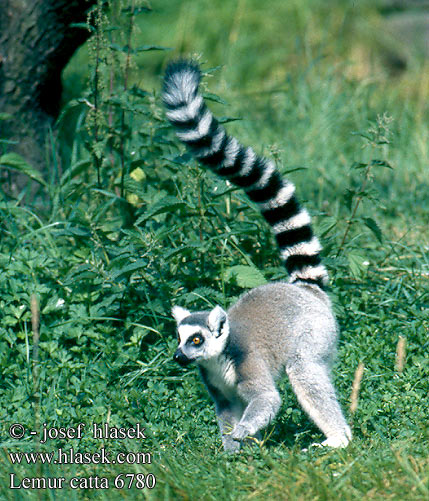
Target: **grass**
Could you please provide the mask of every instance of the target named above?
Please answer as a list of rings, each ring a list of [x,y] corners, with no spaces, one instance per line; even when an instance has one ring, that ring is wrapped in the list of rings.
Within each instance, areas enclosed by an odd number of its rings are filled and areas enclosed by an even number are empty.
[[[4,270],[0,277],[0,499],[264,499],[427,499],[429,490],[428,459],[428,255],[427,224],[428,106],[427,67],[415,58],[401,77],[392,77],[382,63],[384,47],[395,47],[393,38],[381,30],[382,19],[371,3],[330,1],[271,2],[270,10],[255,0],[153,2],[154,12],[137,16],[134,21],[114,3],[103,27],[114,25],[122,29],[99,31],[99,81],[94,87],[94,39],[76,55],[64,74],[65,106],[57,144],[59,156],[50,158],[48,183],[30,203],[25,191],[16,199],[4,196],[0,203],[0,262]],[[182,52],[200,54],[205,69],[215,68],[204,81],[206,89],[228,103],[211,102],[218,116],[243,118],[227,127],[244,142],[275,158],[282,170],[296,183],[299,195],[312,212],[317,234],[322,237],[332,280],[332,297],[342,333],[334,376],[340,399],[353,426],[354,440],[345,451],[308,447],[323,438],[299,407],[287,381],[281,382],[282,409],[262,441],[233,457],[222,452],[212,405],[195,369],[180,370],[171,359],[176,344],[170,312],[171,303],[199,309],[217,303],[227,306],[246,289],[246,276],[233,277],[237,264],[257,268],[267,280],[285,278],[271,235],[245,197],[201,170],[183,153],[165,121],[159,98],[160,75],[167,60]],[[150,464],[11,464],[9,452],[55,451],[72,447],[76,451],[95,453],[104,447],[109,453],[151,452]],[[63,490],[10,489],[10,474],[22,477],[93,477],[93,486]],[[95,439],[90,431],[94,422],[119,427],[145,426],[147,439]],[[42,444],[28,433],[44,423],[49,427],[86,427],[82,439],[58,438]],[[124,475],[156,475],[154,489],[119,488]],[[127,66],[127,51],[109,49],[108,42],[123,48],[131,27],[134,48],[150,45],[172,47],[173,51],[137,50]],[[364,367],[355,412],[350,411],[352,386],[359,363]],[[8,436],[11,423],[22,423],[28,431],[20,442]],[[109,489],[95,489],[95,477],[108,479]],[[405,339],[405,353],[398,355],[398,339]],[[88,108],[97,94],[98,110]]]

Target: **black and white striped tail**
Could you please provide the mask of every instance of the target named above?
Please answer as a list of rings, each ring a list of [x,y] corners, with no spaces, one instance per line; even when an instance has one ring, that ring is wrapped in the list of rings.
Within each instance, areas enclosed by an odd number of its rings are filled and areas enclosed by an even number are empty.
[[[201,75],[198,64],[192,61],[182,60],[169,64],[164,78],[163,101],[168,110],[167,117],[176,128],[178,138],[187,145],[199,162],[208,167],[221,177],[244,189],[249,198],[258,205],[263,216],[272,228],[279,246],[282,259],[289,274],[291,283],[303,282],[316,284],[322,287],[328,283],[328,274],[320,259],[321,246],[318,239],[313,235],[308,212],[300,206],[295,196],[295,186],[281,177],[273,162],[256,154],[252,148],[243,146],[234,138],[228,135],[207,107],[202,96],[198,92]]]

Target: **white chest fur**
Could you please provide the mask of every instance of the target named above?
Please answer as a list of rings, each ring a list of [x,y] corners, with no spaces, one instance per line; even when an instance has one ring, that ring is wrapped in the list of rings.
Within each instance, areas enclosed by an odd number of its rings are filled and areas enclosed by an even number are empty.
[[[220,356],[204,362],[204,367],[207,371],[207,375],[209,382],[219,390],[226,396],[232,396],[235,392],[235,385],[237,381],[237,375],[234,364],[231,359],[230,359],[222,355]]]

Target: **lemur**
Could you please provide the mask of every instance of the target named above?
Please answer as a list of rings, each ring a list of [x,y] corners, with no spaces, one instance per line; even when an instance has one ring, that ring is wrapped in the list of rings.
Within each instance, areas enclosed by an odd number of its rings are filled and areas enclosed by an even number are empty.
[[[320,445],[334,447],[345,447],[351,438],[351,431],[342,413],[330,375],[330,367],[335,354],[338,331],[330,300],[324,289],[328,281],[328,273],[320,258],[321,246],[310,225],[310,214],[298,204],[294,184],[282,178],[273,161],[256,154],[252,148],[243,146],[233,137],[229,136],[208,108],[199,90],[201,74],[198,64],[191,60],[179,60],[168,65],[164,78],[163,99],[169,120],[177,130],[176,134],[198,161],[220,177],[243,189],[251,201],[257,204],[263,216],[273,231],[285,266],[289,274],[288,282],[274,282],[254,288],[242,296],[227,312],[218,305],[210,311],[191,312],[179,306],[174,306],[172,312],[177,324],[179,344],[173,359],[183,366],[194,362],[198,365],[201,376],[214,402],[223,444],[225,451],[237,451],[247,438],[254,437],[274,419],[282,402],[274,381],[285,371],[300,404],[327,438]]]

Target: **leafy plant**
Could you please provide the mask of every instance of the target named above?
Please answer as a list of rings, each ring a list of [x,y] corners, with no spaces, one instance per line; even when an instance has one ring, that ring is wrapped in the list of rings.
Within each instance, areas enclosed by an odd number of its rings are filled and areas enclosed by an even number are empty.
[[[352,169],[360,173],[360,185],[356,188],[348,189],[344,197],[345,206],[350,211],[350,215],[346,222],[346,226],[337,251],[337,256],[347,251],[350,270],[354,276],[360,276],[365,262],[360,255],[347,248],[346,242],[352,227],[359,223],[363,224],[370,229],[379,242],[382,243],[382,232],[379,226],[372,217],[358,217],[358,209],[363,201],[368,201],[374,203],[378,203],[378,198],[373,188],[368,186],[373,178],[374,169],[385,168],[392,169],[391,165],[385,160],[372,158],[367,162],[356,162],[352,165]],[[365,140],[365,146],[370,148],[372,157],[377,149],[384,150],[382,153],[386,154],[386,146],[390,143],[389,138],[390,132],[389,128],[392,118],[385,114],[377,117],[376,122],[372,124],[366,133],[359,133],[357,134]]]

